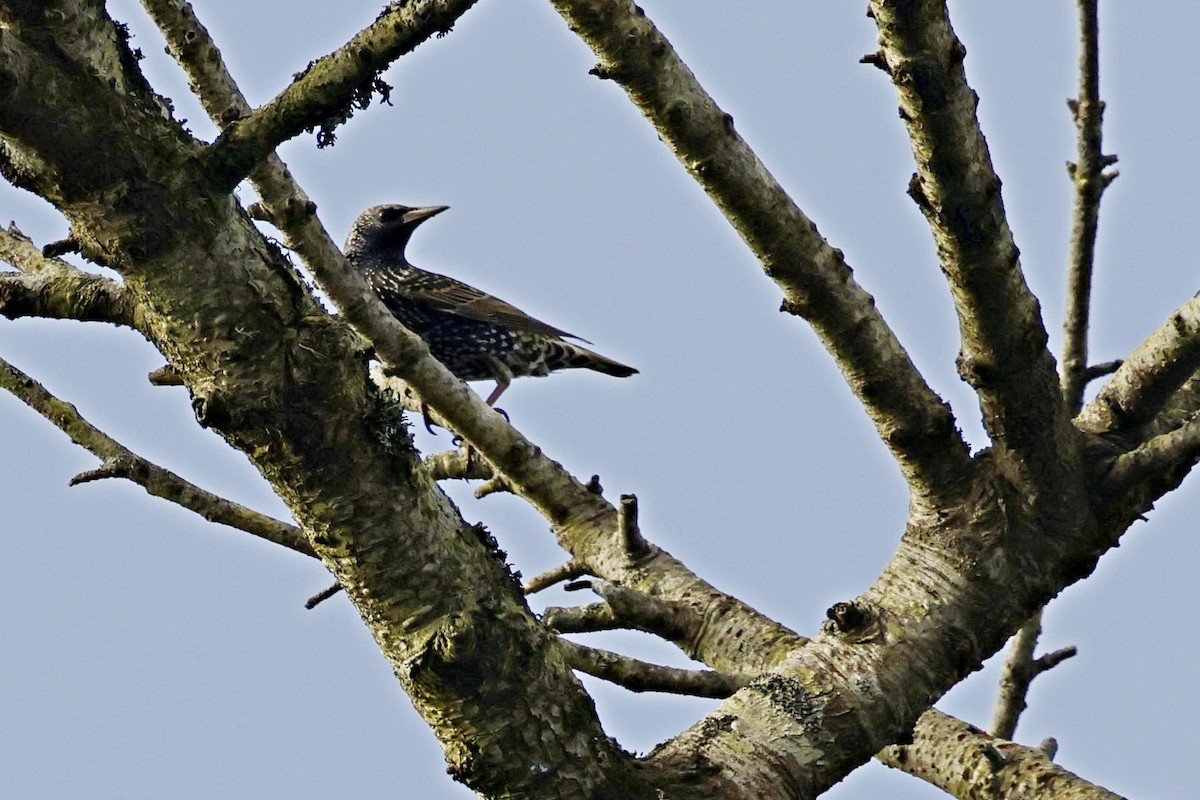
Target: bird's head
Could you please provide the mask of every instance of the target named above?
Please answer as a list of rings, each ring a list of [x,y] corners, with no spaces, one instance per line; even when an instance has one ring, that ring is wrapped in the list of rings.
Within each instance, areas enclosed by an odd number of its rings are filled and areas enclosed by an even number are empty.
[[[367,253],[397,255],[401,257],[412,233],[421,222],[446,210],[448,206],[410,207],[393,204],[372,207],[361,213],[351,228],[344,250],[348,257]]]

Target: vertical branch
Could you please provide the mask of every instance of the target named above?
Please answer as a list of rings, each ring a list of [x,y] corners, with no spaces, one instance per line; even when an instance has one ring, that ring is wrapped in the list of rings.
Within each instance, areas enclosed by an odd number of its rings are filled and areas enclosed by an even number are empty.
[[[1102,154],[1102,119],[1105,104],[1099,98],[1098,0],[1079,0],[1081,47],[1079,63],[1080,75],[1079,97],[1067,102],[1076,123],[1078,160],[1066,166],[1075,189],[1066,305],[1064,320],[1062,361],[1060,381],[1065,401],[1073,416],[1082,408],[1087,376],[1087,333],[1089,325],[1090,298],[1100,202],[1103,192],[1116,176],[1116,172],[1105,174],[1104,169],[1116,162],[1116,156]]]
[[[1026,698],[1034,675],[1032,667],[1036,645],[1041,632],[1042,610],[1038,610],[1013,637],[1002,670],[997,699],[988,728],[990,735],[1001,739],[1012,740],[1020,715],[1026,707]]]
[[[1104,169],[1116,162],[1116,157],[1102,154],[1102,121],[1104,105],[1099,96],[1098,0],[1078,0],[1081,46],[1079,61],[1080,80],[1078,97],[1068,101],[1077,131],[1077,161],[1066,165],[1075,190],[1059,384],[1069,413],[1073,418],[1082,408],[1085,388],[1089,378],[1087,344],[1092,280],[1101,195],[1118,173],[1105,174]],[[1042,613],[1040,609],[1013,637],[1003,668],[998,695],[989,728],[992,735],[1005,739],[1013,738],[1019,717],[1025,708],[1029,687],[1037,673],[1033,668],[1035,650],[1041,631]]]

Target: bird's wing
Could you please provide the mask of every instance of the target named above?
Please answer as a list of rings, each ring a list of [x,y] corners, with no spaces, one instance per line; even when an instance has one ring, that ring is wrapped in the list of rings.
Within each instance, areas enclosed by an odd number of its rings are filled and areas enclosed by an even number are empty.
[[[409,276],[397,281],[393,275],[385,271],[374,271],[371,277],[378,290],[382,289],[413,301],[423,302],[440,311],[518,331],[556,337],[567,337],[589,343],[583,338],[538,320],[508,303],[458,280],[440,274],[424,271],[419,275]]]

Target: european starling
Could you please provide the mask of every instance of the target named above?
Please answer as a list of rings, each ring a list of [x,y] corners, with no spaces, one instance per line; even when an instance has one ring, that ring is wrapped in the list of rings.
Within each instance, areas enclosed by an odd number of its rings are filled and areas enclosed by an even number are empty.
[[[443,206],[412,208],[401,205],[379,205],[362,212],[351,229],[344,250],[349,262],[367,278],[386,306],[399,321],[426,341],[433,356],[463,381],[496,380],[497,386],[486,401],[493,405],[515,376],[544,376],[558,369],[586,368],[617,377],[627,377],[638,371],[564,339],[586,340],[531,317],[510,304],[452,278],[416,268],[405,258],[405,248],[414,230],[423,221],[447,209]]]

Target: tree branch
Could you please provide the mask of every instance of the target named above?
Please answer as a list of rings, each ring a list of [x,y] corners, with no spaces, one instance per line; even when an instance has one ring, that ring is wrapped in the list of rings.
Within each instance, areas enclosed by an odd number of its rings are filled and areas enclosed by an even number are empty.
[[[917,504],[937,505],[957,492],[971,471],[968,448],[958,433],[950,408],[930,389],[864,289],[853,278],[840,250],[830,247],[734,129],[732,118],[718,107],[646,15],[629,0],[552,0],[555,7],[601,60],[592,73],[619,83],[673,152],[731,222],[784,294],[783,310],[801,315],[811,324],[868,413],[904,473]]]
[[[1118,173],[1105,174],[1104,170],[1116,162],[1116,156],[1105,156],[1102,151],[1102,121],[1104,105],[1099,96],[1099,59],[1098,0],[1078,0],[1081,45],[1079,61],[1080,83],[1078,99],[1069,101],[1077,132],[1077,162],[1067,165],[1075,193],[1068,276],[1067,301],[1064,318],[1061,387],[1067,407],[1073,417],[1082,408],[1084,392],[1088,380],[1087,345],[1091,288],[1101,195]]]
[[[655,665],[603,649],[589,647],[564,639],[558,639],[570,667],[574,669],[621,686],[633,692],[660,692],[720,699],[728,697],[747,683],[748,679],[705,670],[691,670]]]
[[[1172,397],[1200,368],[1200,294],[1183,304],[1155,331],[1146,338],[1123,362],[1093,400],[1087,404],[1077,417],[1076,424],[1089,432],[1128,436],[1140,441],[1140,428],[1150,422],[1169,405]]]
[[[870,0],[870,12],[877,24],[882,49],[877,59],[895,84],[918,170],[908,190],[928,220],[957,311],[962,339],[958,372],[978,393],[984,421],[999,457],[1010,461],[1014,476],[1031,494],[1045,491],[1058,501],[1068,490],[1063,458],[1074,450],[1075,437],[1063,401],[1038,302],[1026,285],[1002,203],[1000,186],[976,114],[978,98],[967,83],[962,62],[967,52],[952,30],[944,0]]]
[[[13,225],[6,229],[0,229],[0,258],[18,269],[20,273],[0,273],[0,314],[12,319],[20,317],[44,317],[85,321],[99,321],[136,328],[140,325],[140,309],[125,284],[79,270],[58,259],[46,258],[27,236]]]
[[[877,757],[885,764],[918,777],[962,800],[1043,800],[1048,797],[1084,800],[1123,800],[1119,796],[1087,781],[1053,763],[1046,749],[1025,747],[989,735],[975,727],[932,709],[923,715],[913,731],[913,744],[886,747]]]
[[[1015,732],[1020,714],[1024,711],[1029,688],[1034,678],[1077,654],[1074,647],[1063,648],[1036,658],[1034,653],[1041,630],[1042,611],[1040,609],[1017,633],[1013,638],[1003,666],[998,695],[989,726],[991,735],[1004,739],[1011,740]]]
[[[234,103],[223,111],[228,116],[216,118],[225,129],[208,154],[209,165],[222,188],[232,189],[285,141],[317,126],[323,129],[318,144],[332,142],[332,128],[348,119],[355,107],[364,109],[374,91],[380,91],[386,103],[389,89],[377,76],[393,62],[431,37],[444,35],[477,0],[413,0],[389,4],[376,20],[337,51],[314,62],[273,100],[246,116]],[[158,22],[169,14],[182,14],[180,0],[143,0]]]
[[[1200,460],[1200,416],[1194,416],[1180,427],[1172,431],[1156,436],[1138,447],[1118,457],[1113,464],[1104,481],[1106,491],[1115,494],[1122,494],[1134,488],[1143,481],[1176,474],[1181,470],[1188,471]]]
[[[150,494],[189,509],[208,520],[235,528],[309,556],[315,556],[313,549],[299,528],[280,521],[202,489],[175,474],[136,455],[84,419],[72,405],[53,396],[41,384],[0,358],[0,385],[62,430],[76,443],[103,460],[102,467],[72,478],[72,485],[102,478],[124,478],[140,485]]]
[[[571,559],[558,566],[533,577],[523,583],[523,591],[527,596],[541,591],[563,581],[570,581],[587,574],[585,566],[575,560]]]

